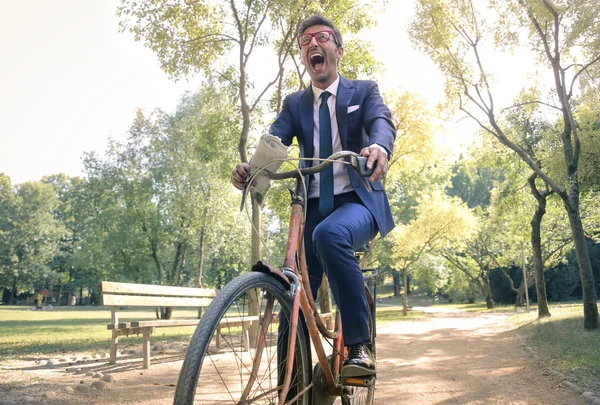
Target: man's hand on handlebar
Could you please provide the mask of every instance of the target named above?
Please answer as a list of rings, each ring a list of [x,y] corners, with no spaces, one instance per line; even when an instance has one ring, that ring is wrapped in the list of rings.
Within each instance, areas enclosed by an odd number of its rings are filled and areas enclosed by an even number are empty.
[[[231,178],[231,181],[235,188],[239,190],[243,190],[247,178],[249,174],[249,169],[250,167],[248,163],[238,163],[233,170]]]
[[[359,155],[363,156],[368,157],[367,168],[370,169],[373,167],[374,162],[377,162],[376,166],[372,174],[368,179],[372,182],[383,179],[388,171],[388,161],[387,154],[383,148],[378,146],[371,145],[362,149]]]

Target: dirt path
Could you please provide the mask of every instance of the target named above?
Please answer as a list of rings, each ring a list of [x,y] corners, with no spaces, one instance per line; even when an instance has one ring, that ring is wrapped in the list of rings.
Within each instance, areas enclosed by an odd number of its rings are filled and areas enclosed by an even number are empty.
[[[561,387],[560,382],[546,372],[541,371],[526,355],[514,331],[510,330],[506,323],[508,315],[471,313],[455,311],[431,312],[426,308],[417,308],[428,312],[425,319],[415,322],[406,322],[378,327],[378,379],[376,404],[427,404],[448,405],[453,404],[554,405],[581,404],[580,396],[567,387]]]
[[[561,387],[560,381],[541,371],[526,355],[516,335],[506,325],[507,315],[497,314],[486,315],[462,312],[428,312],[426,317],[417,321],[391,324],[379,326],[378,347],[378,378],[375,404],[430,404],[445,405],[454,404],[569,405],[582,404],[579,395],[567,387]],[[16,404],[31,403],[77,405],[84,404],[113,405],[121,404],[154,405],[170,404],[185,350],[185,346],[176,344],[164,348],[164,353],[153,358],[150,370],[141,370],[141,359],[129,355],[122,358],[117,366],[108,365],[105,359],[87,361],[70,366],[63,364],[47,367],[45,361],[0,362],[0,401],[13,400]],[[68,393],[66,388],[89,384],[95,380],[84,373],[88,371],[111,373],[116,382],[108,384],[104,390]],[[74,374],[79,367],[81,374]]]

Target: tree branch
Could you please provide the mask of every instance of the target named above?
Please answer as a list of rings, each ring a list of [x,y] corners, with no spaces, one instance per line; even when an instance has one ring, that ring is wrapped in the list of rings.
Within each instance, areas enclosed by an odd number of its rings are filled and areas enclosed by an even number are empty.
[[[202,41],[205,42],[219,42],[224,41],[226,42],[231,41],[236,43],[240,43],[239,39],[233,37],[225,34],[219,33],[212,33],[214,34],[209,34],[203,35],[198,37],[183,41],[180,41],[184,44],[188,44],[194,42],[200,41],[206,38],[213,37],[221,37],[221,40],[218,39],[209,41]]]
[[[544,105],[562,112],[562,108],[558,107],[542,101],[536,100],[534,101],[519,103],[515,104],[509,107],[503,108],[501,111],[501,113],[507,110],[520,107],[526,105],[533,104],[537,104]]]
[[[597,62],[600,61],[600,54],[593,59],[585,65],[575,74],[571,82],[570,89],[568,95],[569,100],[571,98],[574,84],[578,76],[584,72],[588,68]]]

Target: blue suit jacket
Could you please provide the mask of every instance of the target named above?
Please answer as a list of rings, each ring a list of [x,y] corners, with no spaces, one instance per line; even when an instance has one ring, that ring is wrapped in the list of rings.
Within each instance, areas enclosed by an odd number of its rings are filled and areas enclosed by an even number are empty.
[[[380,94],[376,83],[372,81],[351,81],[340,75],[340,79],[336,101],[336,114],[342,149],[359,153],[361,149],[374,143],[381,145],[388,151],[388,157],[392,154],[396,131],[391,119],[391,115]],[[313,139],[314,135],[313,98],[313,92],[311,86],[307,89],[290,95],[285,98],[282,109],[270,129],[271,134],[279,137],[285,145],[290,145],[295,136],[298,140],[301,157],[313,157],[314,153]],[[383,184],[379,181],[371,183],[373,192],[369,193],[359,176],[352,168],[346,165],[352,186],[364,204],[370,211],[376,220],[380,232],[383,237],[394,227],[394,223]],[[357,110],[348,113],[348,106],[358,106]],[[300,166],[305,167],[310,166],[312,162],[303,161]]]

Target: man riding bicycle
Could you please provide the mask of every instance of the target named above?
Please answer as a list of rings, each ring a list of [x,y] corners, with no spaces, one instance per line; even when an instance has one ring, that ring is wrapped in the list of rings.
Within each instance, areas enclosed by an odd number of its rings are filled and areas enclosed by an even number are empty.
[[[296,136],[302,157],[323,159],[338,151],[349,150],[368,157],[367,168],[376,167],[369,179],[372,192],[368,191],[360,176],[346,165],[335,164],[319,174],[307,178],[308,196],[304,236],[305,252],[309,270],[311,289],[315,298],[322,280],[323,271],[327,274],[334,298],[341,312],[344,342],[348,349],[348,356],[344,362],[341,374],[345,377],[376,375],[375,362],[372,355],[369,328],[369,312],[362,272],[353,252],[374,238],[378,232],[384,237],[394,226],[388,200],[381,180],[385,177],[396,134],[389,110],[385,104],[374,81],[349,80],[338,74],[337,66],[344,52],[341,34],[332,22],[321,15],[315,15],[300,23],[297,38],[303,63],[311,78],[311,86],[304,91],[297,92],[286,97],[281,111],[268,132],[280,138],[285,145],[290,145]],[[242,190],[249,171],[248,163],[240,163],[233,169],[232,182],[236,188]],[[302,161],[302,167],[313,166],[313,161]]]

